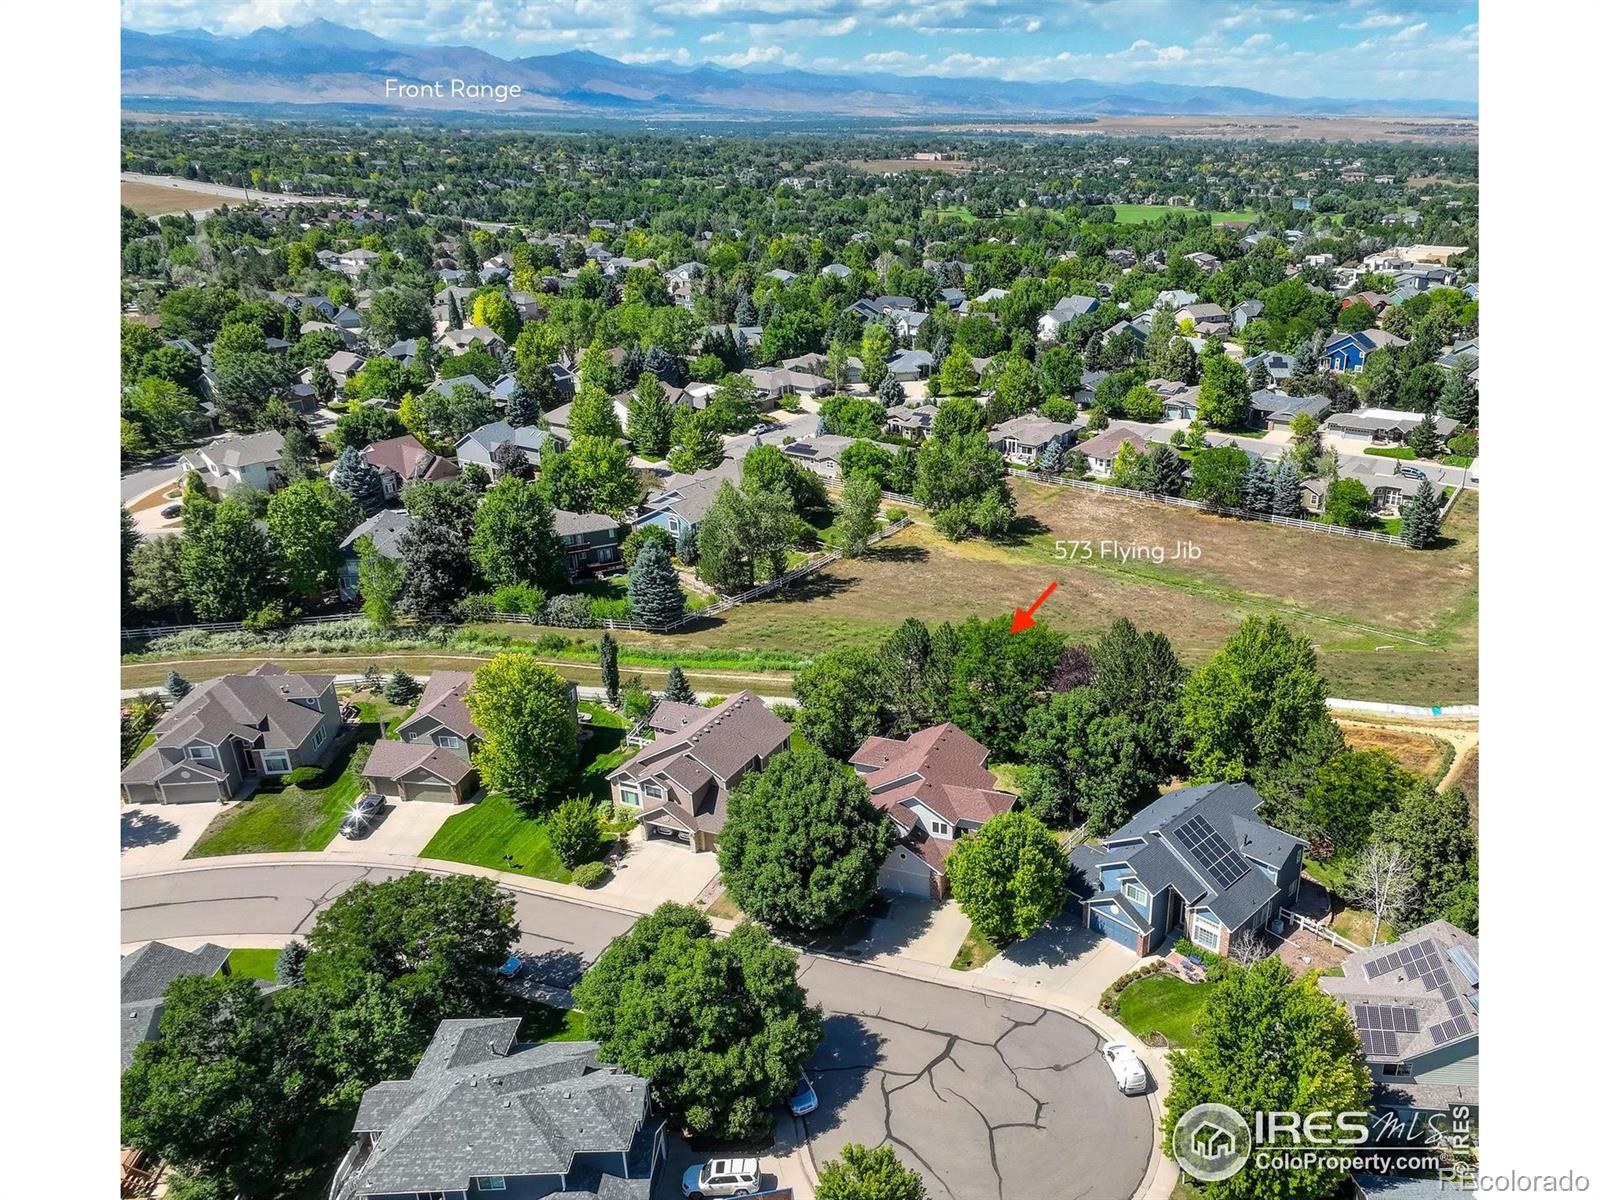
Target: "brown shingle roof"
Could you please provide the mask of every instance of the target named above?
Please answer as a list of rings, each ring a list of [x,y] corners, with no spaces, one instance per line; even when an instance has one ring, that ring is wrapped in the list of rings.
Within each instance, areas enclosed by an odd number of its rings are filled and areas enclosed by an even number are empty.
[[[474,678],[471,672],[435,671],[431,675],[420,697],[415,712],[398,728],[401,733],[420,719],[426,717],[431,718],[446,729],[463,737],[481,737],[481,732],[473,721],[463,698]]]
[[[452,784],[459,783],[473,769],[471,763],[460,755],[439,747],[430,742],[409,743],[392,739],[381,739],[373,745],[372,752],[363,771],[365,777],[375,779],[398,779],[420,768]]]

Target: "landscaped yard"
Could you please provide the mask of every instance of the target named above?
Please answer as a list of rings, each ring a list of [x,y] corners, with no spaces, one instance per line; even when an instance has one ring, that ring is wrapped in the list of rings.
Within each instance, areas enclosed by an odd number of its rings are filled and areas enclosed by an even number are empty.
[[[975,970],[990,961],[999,953],[999,949],[974,930],[969,932],[951,963],[952,969],[960,971]]]
[[[465,863],[566,883],[571,881],[571,872],[562,866],[551,845],[544,819],[525,815],[508,796],[496,793],[448,818],[423,849],[422,857]],[[624,742],[628,724],[626,719],[596,703],[584,702],[579,709],[591,715],[590,734],[580,749],[583,773],[578,790],[601,802],[608,797],[605,775],[634,753]],[[615,840],[615,833],[606,833],[606,841]]]
[[[587,1038],[587,1023],[583,1013],[576,1010],[565,1010],[533,1000],[513,1000],[509,1015],[522,1015],[522,1022],[518,1034],[518,1040],[525,1043],[578,1041]]]
[[[283,786],[278,791],[259,791],[252,797],[231,806],[213,821],[186,857],[193,858],[233,854],[322,850],[333,840],[346,813],[363,790],[363,780],[348,768],[355,748],[377,741],[378,725],[364,722],[341,744],[323,778],[333,781],[322,787]]]
[[[230,972],[234,976],[276,982],[276,964],[280,954],[279,949],[265,948],[236,948],[231,950],[227,961]]]
[[[1202,1011],[1207,997],[1216,985],[1215,981],[1189,983],[1172,974],[1157,973],[1136,980],[1121,992],[1119,1021],[1140,1038],[1156,1032],[1162,1034],[1169,1045],[1182,1048],[1192,1045],[1195,1039],[1195,1023]]]

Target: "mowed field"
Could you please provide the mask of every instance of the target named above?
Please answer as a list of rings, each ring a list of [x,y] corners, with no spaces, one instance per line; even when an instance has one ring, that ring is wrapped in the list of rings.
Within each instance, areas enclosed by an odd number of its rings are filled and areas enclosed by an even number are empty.
[[[618,633],[620,646],[664,650],[785,651],[809,656],[839,646],[873,644],[907,616],[936,622],[1002,616],[1030,603],[1053,581],[1060,585],[1039,610],[1039,619],[1075,638],[1091,637],[1120,616],[1167,634],[1188,664],[1199,665],[1250,615],[1277,615],[1315,643],[1333,696],[1414,704],[1470,703],[1477,701],[1477,494],[1464,494],[1445,523],[1446,546],[1425,552],[1017,480],[1020,535],[1006,545],[975,541],[951,544],[921,520],[857,560],[834,564],[781,592],[674,635]],[[385,670],[403,661],[408,669],[461,668],[477,657],[417,652],[296,660],[302,669],[355,673],[372,660]],[[765,694],[789,694],[788,672],[730,668],[687,672],[695,688],[725,694],[743,687]],[[245,668],[259,659],[241,657],[185,660],[182,671],[190,680]],[[152,662],[123,666],[124,687],[158,686],[168,666]],[[551,663],[580,683],[596,683],[598,672],[586,663]],[[659,687],[666,669],[623,666],[624,675],[639,673],[648,687]],[[531,626],[493,626],[493,631],[529,641],[545,631]],[[599,631],[561,630],[564,636],[595,641]],[[1180,543],[1199,548],[1199,557],[1173,557]],[[1150,560],[1155,547],[1165,552],[1165,562]]]
[[[1213,225],[1229,221],[1248,222],[1255,220],[1255,214],[1242,210],[1217,213],[1177,206],[1140,204],[1117,204],[1112,206],[1116,214],[1116,222],[1123,224],[1150,223],[1175,213],[1193,216],[1208,215]]]
[[[121,203],[148,217],[183,211],[212,209],[228,201],[215,195],[185,189],[180,186],[159,185],[125,180],[121,182]]]

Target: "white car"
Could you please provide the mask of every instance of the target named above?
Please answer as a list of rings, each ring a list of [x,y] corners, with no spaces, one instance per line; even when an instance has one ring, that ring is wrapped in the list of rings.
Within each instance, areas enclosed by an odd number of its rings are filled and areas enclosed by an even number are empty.
[[[1102,1051],[1102,1055],[1110,1068],[1120,1090],[1124,1095],[1140,1095],[1145,1091],[1148,1081],[1146,1072],[1133,1047],[1124,1043],[1107,1043]]]
[[[754,1158],[716,1159],[687,1169],[683,1177],[682,1184],[683,1194],[691,1200],[715,1197],[740,1197],[753,1195],[760,1190],[760,1174],[759,1161]]]

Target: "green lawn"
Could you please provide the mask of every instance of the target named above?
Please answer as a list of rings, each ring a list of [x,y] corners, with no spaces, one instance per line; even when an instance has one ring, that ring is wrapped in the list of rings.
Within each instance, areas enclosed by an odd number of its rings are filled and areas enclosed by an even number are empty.
[[[525,1043],[579,1041],[587,1039],[587,1023],[583,1013],[576,1010],[565,1010],[531,1000],[514,1000],[510,1015],[520,1015],[523,1019],[518,1034],[518,1040]]]
[[[185,858],[236,854],[320,850],[330,844],[352,803],[362,793],[364,785],[359,775],[347,769],[355,747],[377,741],[378,726],[365,723],[340,747],[327,771],[333,782],[321,788],[286,786],[276,791],[261,791],[228,809],[213,821]]]
[[[1370,447],[1363,450],[1364,455],[1407,461],[1415,460],[1417,456],[1416,452],[1408,446],[1398,446],[1396,447]]]
[[[1214,981],[1191,984],[1173,975],[1158,973],[1136,980],[1120,993],[1120,1022],[1140,1038],[1152,1033],[1161,1033],[1172,1047],[1188,1047],[1195,1039],[1194,1023],[1200,1015],[1208,995],[1216,985]]]
[[[508,796],[496,793],[448,818],[421,852],[423,857],[466,863],[565,883],[571,881],[571,872],[564,868],[552,848],[543,819],[524,815]],[[582,778],[577,790],[600,802],[609,798],[605,775],[635,752],[624,744],[628,721],[597,703],[585,702],[578,707],[591,716],[591,734],[582,745]]]
[[[1462,468],[1470,467],[1475,460],[1470,456],[1449,454],[1442,457],[1439,461],[1444,466]]]
[[[991,960],[999,953],[999,949],[974,930],[969,932],[951,963],[951,968],[960,971],[975,970]]]
[[[1209,215],[1212,225],[1230,221],[1253,221],[1256,215],[1248,211],[1215,212],[1205,213],[1201,210],[1175,206],[1138,204],[1117,204],[1113,206],[1116,223],[1125,224],[1148,223],[1173,214],[1182,214],[1192,216]]]
[[[264,948],[236,948],[231,950],[227,961],[230,972],[233,976],[276,982],[276,964],[280,953],[278,949]]]

